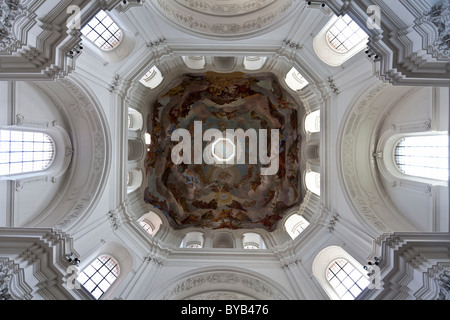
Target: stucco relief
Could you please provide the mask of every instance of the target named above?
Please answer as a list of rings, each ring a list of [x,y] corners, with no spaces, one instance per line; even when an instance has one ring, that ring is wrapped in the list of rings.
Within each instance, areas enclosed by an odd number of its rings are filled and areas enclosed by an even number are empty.
[[[233,15],[237,14],[250,12],[258,10],[271,4],[275,2],[275,0],[251,0],[243,2],[241,1],[226,1],[226,3],[217,0],[213,1],[206,1],[178,0],[174,0],[178,3],[189,8],[203,13],[207,13],[221,15]]]
[[[376,120],[375,115],[379,114],[381,106],[373,105],[374,100],[390,85],[382,83],[375,87],[356,104],[349,116],[343,134],[341,142],[342,147],[341,154],[342,171],[347,191],[350,198],[357,210],[363,217],[367,221],[377,230],[381,232],[393,232],[380,218],[376,208],[383,207],[383,203],[379,198],[378,192],[375,186],[370,191],[362,185],[358,172],[356,157],[356,145],[361,123],[369,119]],[[370,161],[368,153],[366,161]]]
[[[269,285],[255,278],[237,273],[225,272],[215,272],[213,273],[206,273],[190,277],[177,283],[173,288],[168,290],[164,295],[163,300],[178,299],[182,297],[189,299],[193,297],[197,297],[205,294],[205,291],[218,291],[217,288],[224,288],[228,285],[233,285],[233,287],[236,291],[247,291],[252,293],[258,299],[263,299],[278,300],[285,299],[282,295]],[[240,292],[239,295],[249,296],[246,293]]]
[[[253,300],[253,298],[242,294],[240,294],[229,292],[216,292],[212,293],[200,294],[192,297],[191,296],[189,300]]]
[[[26,7],[22,4],[20,0],[0,0],[0,51],[7,51],[8,47],[15,43],[16,39],[13,33],[13,28],[14,20],[19,16],[25,13]]]
[[[268,0],[250,0],[243,3],[240,1],[228,2],[218,1],[200,1],[178,0],[166,1],[168,0],[159,0],[154,3],[167,18],[176,23],[191,30],[209,34],[224,35],[236,35],[255,31],[268,26],[282,19],[294,2],[293,0],[284,0],[280,1]]]
[[[76,127],[78,122],[82,123],[81,129],[88,125],[92,128],[89,132],[91,146],[84,144],[82,150],[78,148],[76,143],[74,147],[73,157],[77,159],[73,165],[79,166],[81,162],[87,161],[91,166],[91,174],[82,181],[82,177],[76,175],[72,180],[68,189],[61,197],[61,201],[59,205],[71,209],[65,211],[68,213],[56,224],[57,228],[65,230],[81,219],[87,212],[97,198],[97,190],[101,185],[104,178],[106,165],[106,155],[108,142],[105,130],[97,110],[87,95],[80,89],[78,85],[66,79],[58,80],[58,85],[67,90],[77,102],[72,104],[70,99],[65,107],[66,111],[71,117],[72,121],[72,125]],[[55,213],[59,207],[56,205]],[[86,130],[79,130],[86,133]],[[81,138],[79,136],[75,141]]]

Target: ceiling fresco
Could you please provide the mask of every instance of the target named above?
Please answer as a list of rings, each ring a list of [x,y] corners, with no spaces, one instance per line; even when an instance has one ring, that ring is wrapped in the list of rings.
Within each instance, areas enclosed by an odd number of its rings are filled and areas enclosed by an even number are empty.
[[[302,133],[298,125],[304,110],[280,85],[275,76],[267,73],[249,75],[237,72],[224,74],[208,72],[201,74],[186,74],[174,80],[167,90],[156,99],[151,107],[147,121],[147,127],[152,139],[145,162],[148,185],[144,197],[145,201],[165,213],[174,228],[195,227],[218,229],[261,228],[271,231],[275,229],[278,222],[288,210],[301,204],[304,192],[301,182],[302,160],[300,156]],[[251,138],[246,138],[245,143],[238,145],[236,140],[229,139],[226,148],[217,148],[218,136],[205,140],[207,129],[216,129],[224,133],[228,130],[257,131],[257,149],[251,149]],[[200,146],[204,150],[222,151],[228,160],[227,148],[231,145],[235,162],[208,162],[204,159],[196,160],[195,147],[176,149],[182,143],[191,146]],[[178,140],[173,138],[179,128],[190,134]],[[273,157],[270,163],[264,162],[261,153]],[[260,158],[253,162],[251,154],[256,150]],[[186,160],[181,162],[173,157],[174,153]],[[266,167],[277,165],[268,175]],[[245,155],[238,162],[239,150]],[[262,139],[264,132],[267,140]],[[199,124],[201,129],[199,141]]]

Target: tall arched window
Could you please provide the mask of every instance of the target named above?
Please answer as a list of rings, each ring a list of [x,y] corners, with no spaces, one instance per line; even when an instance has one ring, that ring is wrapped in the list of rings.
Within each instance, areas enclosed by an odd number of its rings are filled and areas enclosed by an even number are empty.
[[[399,170],[403,173],[407,175],[431,179],[442,180],[448,180],[448,135],[427,135],[425,136],[410,136],[402,138],[395,147],[395,162]]]
[[[123,33],[116,23],[112,20],[108,14],[101,9],[95,16],[95,17],[88,22],[81,30],[82,34],[85,36],[98,47],[103,50],[111,50],[118,46],[122,39]]]
[[[369,281],[365,278],[361,272],[357,270],[352,264],[345,259],[337,259],[332,262],[327,269],[326,278],[329,283],[338,295],[342,300],[353,300],[369,285]]]
[[[38,132],[11,130],[0,130],[0,176],[5,175],[11,175],[44,170],[50,166],[54,158],[55,152],[54,143],[50,137],[47,134]]]
[[[357,23],[352,20],[349,15],[344,15],[339,18],[327,32],[326,36],[329,44],[334,51],[341,53],[345,53],[349,51],[361,42],[368,38],[367,34],[359,27]]]
[[[110,256],[106,255],[101,255],[95,259],[92,263],[81,272],[77,279],[97,300],[107,291],[117,278],[120,272],[119,266],[116,260]]]

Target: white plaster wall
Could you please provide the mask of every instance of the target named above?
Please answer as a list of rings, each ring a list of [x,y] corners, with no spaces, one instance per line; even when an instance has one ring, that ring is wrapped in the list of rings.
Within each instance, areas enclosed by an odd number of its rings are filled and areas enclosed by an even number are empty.
[[[68,132],[68,126],[63,114],[49,97],[30,83],[24,82],[15,82],[14,91],[9,90],[3,97],[10,100],[1,102],[1,109],[5,117],[2,117],[2,125],[10,125],[15,123],[5,121],[7,118],[13,120],[17,114],[23,115],[25,123],[21,126],[17,126],[18,131],[22,127],[39,129],[52,125],[52,121],[55,121]],[[2,196],[6,199],[1,203],[8,204],[6,197],[8,196],[7,185],[11,185],[10,191],[11,195],[12,203],[10,208],[5,207],[2,211],[2,217],[1,226],[6,226],[9,220],[9,225],[18,227],[27,225],[28,222],[41,213],[45,211],[47,207],[59,193],[64,183],[64,175],[55,182],[49,180],[25,183],[20,191],[15,190],[15,183],[10,181],[1,181]],[[2,82],[2,93],[4,92],[8,82]],[[7,220],[4,216],[9,214],[10,212],[12,217]],[[26,122],[34,122],[42,124],[40,125],[30,124]],[[45,175],[45,171],[41,172]]]
[[[448,231],[448,187],[434,187],[431,194],[423,191],[426,190],[425,183],[421,189],[406,180],[399,185],[393,185],[385,179],[383,179],[383,184],[390,197],[400,212],[414,223],[420,227],[422,231]],[[401,123],[416,122],[424,122],[428,120],[432,121],[432,131],[447,131],[445,121],[448,128],[448,117],[446,120],[444,115],[448,114],[448,100],[443,99],[448,93],[448,88],[419,87],[410,89],[407,95],[396,101],[381,128],[380,135],[391,129],[391,125],[397,125]]]

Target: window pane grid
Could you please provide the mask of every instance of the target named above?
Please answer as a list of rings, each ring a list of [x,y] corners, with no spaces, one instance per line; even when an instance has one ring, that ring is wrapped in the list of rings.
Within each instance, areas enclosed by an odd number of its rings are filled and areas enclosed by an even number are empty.
[[[120,42],[122,38],[122,31],[102,9],[86,26],[82,28],[81,32],[91,41],[103,50],[108,50],[113,48],[117,46]]]
[[[335,24],[328,30],[327,34],[327,38],[328,42],[334,50],[338,52],[343,53],[347,52],[367,37],[367,34],[359,27],[357,23],[352,20],[348,15],[339,18]]]
[[[140,224],[146,232],[150,234],[151,235],[153,235],[154,227],[151,223],[148,223],[148,222],[144,220],[145,221],[141,221]]]
[[[326,276],[327,280],[334,289],[341,299],[349,299],[353,300],[366,288],[369,283],[369,281],[363,277],[363,275],[354,268],[349,262],[344,259],[339,259],[334,261],[328,269]]]
[[[100,256],[95,260],[87,267],[83,271],[78,277],[77,279],[97,300],[101,297],[117,278],[119,274],[119,268],[117,262],[110,257],[106,256]]]
[[[4,175],[24,173],[43,170],[47,168],[53,160],[54,154],[54,144],[50,137],[44,133],[7,130],[0,130],[0,175]]]
[[[440,180],[448,180],[448,137],[444,135],[438,136],[407,137],[400,140],[395,149],[395,161],[398,167],[401,172],[408,175]]]

